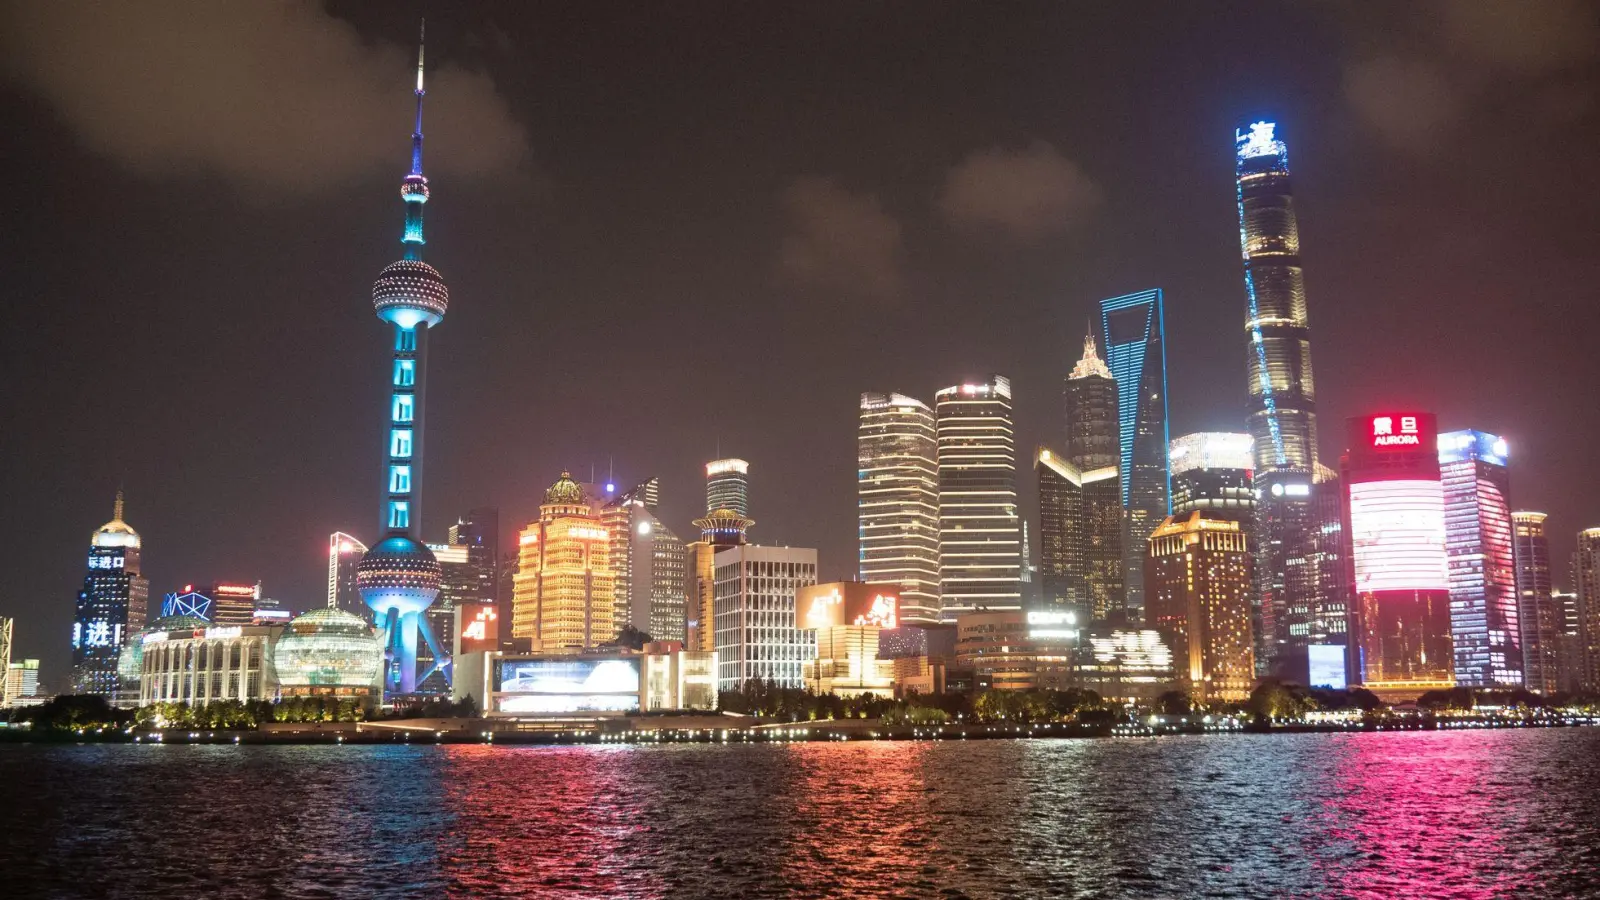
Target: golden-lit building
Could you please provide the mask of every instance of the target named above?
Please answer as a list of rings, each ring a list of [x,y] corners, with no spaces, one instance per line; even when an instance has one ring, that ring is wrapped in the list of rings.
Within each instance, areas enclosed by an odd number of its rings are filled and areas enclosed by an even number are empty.
[[[532,639],[536,652],[578,652],[611,640],[615,634],[615,576],[608,559],[609,536],[581,486],[565,471],[546,493],[546,501],[540,508],[540,517],[520,534],[518,570],[514,578],[512,636]]]
[[[1146,562],[1146,623],[1169,634],[1177,673],[1197,701],[1243,701],[1249,697],[1255,676],[1250,616],[1252,584],[1247,534],[1239,523],[1198,509],[1183,517],[1169,516],[1150,536]]]
[[[685,634],[687,648],[692,651],[711,652],[716,650],[713,625],[714,615],[715,556],[719,551],[747,544],[746,531],[756,522],[729,509],[721,508],[709,511],[705,517],[694,520],[693,524],[701,530],[701,540],[686,543],[685,610],[686,617]]]
[[[833,693],[842,696],[869,694],[888,696],[893,694],[895,665],[893,659],[879,659],[881,629],[897,627],[899,601],[897,585],[856,582],[836,582],[800,588],[796,595],[796,627],[816,631],[816,657],[802,661],[802,679],[817,694]]]

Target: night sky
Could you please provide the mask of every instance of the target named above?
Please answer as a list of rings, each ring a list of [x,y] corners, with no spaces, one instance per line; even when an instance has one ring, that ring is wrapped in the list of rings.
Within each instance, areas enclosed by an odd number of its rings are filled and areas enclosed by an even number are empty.
[[[1242,116],[1274,118],[1289,145],[1303,244],[1324,461],[1336,465],[1344,416],[1404,405],[1438,412],[1441,427],[1493,430],[1511,442],[1514,506],[1549,511],[1560,586],[1576,530],[1600,523],[1593,451],[1600,436],[1600,334],[1596,4],[970,3],[335,5],[19,3],[0,6],[0,146],[9,178],[0,255],[5,295],[0,613],[18,617],[15,657],[41,657],[52,686],[66,674],[71,619],[89,538],[124,485],[154,598],[187,582],[255,578],[296,611],[324,603],[326,535],[376,531],[388,345],[369,300],[371,281],[399,252],[417,17],[428,17],[427,256],[451,285],[451,311],[432,337],[423,535],[433,541],[468,507],[497,504],[508,545],[563,467],[628,483],[659,474],[666,521],[684,538],[704,503],[700,464],[720,453],[750,459],[755,541],[818,547],[824,579],[854,573],[856,401],[861,390],[900,390],[930,402],[936,388],[995,371],[1013,378],[1024,509],[1032,516],[1030,448],[1060,439],[1060,386],[1099,298],[1155,286],[1165,289],[1172,431],[1243,430],[1246,343],[1233,176],[1233,129]]]

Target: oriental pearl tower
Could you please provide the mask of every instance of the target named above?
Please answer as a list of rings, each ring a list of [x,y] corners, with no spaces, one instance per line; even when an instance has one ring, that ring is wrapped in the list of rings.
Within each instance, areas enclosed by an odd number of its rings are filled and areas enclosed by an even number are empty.
[[[385,649],[382,682],[385,699],[411,693],[437,669],[449,677],[450,656],[441,648],[424,614],[440,592],[441,567],[431,550],[418,540],[423,454],[425,382],[428,338],[432,328],[441,322],[448,306],[448,291],[440,273],[424,261],[423,209],[429,198],[428,180],[423,173],[422,109],[425,92],[422,43],[419,39],[416,89],[416,123],[412,138],[412,164],[399,189],[406,209],[402,258],[385,267],[375,282],[372,297],[377,317],[393,327],[388,424],[383,459],[382,538],[365,553],[357,567],[356,585],[363,600],[373,611]],[[417,673],[418,635],[432,651],[434,662],[426,672]]]

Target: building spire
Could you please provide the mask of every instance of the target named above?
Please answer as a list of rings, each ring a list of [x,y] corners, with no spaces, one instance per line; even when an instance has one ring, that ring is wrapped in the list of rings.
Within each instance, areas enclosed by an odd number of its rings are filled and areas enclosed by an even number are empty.
[[[120,487],[117,492],[114,504],[114,512],[113,521],[122,521],[124,510],[124,494]]]
[[[1093,331],[1091,326],[1085,337],[1083,355],[1072,371],[1070,378],[1077,379],[1092,376],[1112,378],[1111,372],[1104,361],[1099,357]]]
[[[421,176],[423,172],[422,154],[423,136],[422,122],[423,100],[425,94],[424,73],[425,24],[424,19],[419,30],[419,42],[415,92],[416,100],[416,121],[413,136],[412,175]]]
[[[421,261],[425,240],[423,230],[423,206],[429,198],[428,182],[423,173],[423,133],[422,122],[423,100],[425,95],[424,66],[425,19],[419,34],[417,71],[415,92],[416,102],[416,117],[412,140],[412,161],[410,171],[403,180],[401,190],[402,196],[406,204],[406,222],[402,240],[405,250],[405,260]]]

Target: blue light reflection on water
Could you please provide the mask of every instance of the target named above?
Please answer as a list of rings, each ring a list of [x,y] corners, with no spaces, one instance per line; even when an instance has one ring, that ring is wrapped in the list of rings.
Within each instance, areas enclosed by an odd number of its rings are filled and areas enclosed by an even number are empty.
[[[1552,897],[1600,896],[1600,730],[1552,730],[1277,736],[1238,735],[1118,740],[567,747],[454,746],[380,747],[88,746],[0,747],[0,784],[7,784],[0,877],[41,897],[237,896],[242,897],[448,896],[633,897],[885,896]]]

